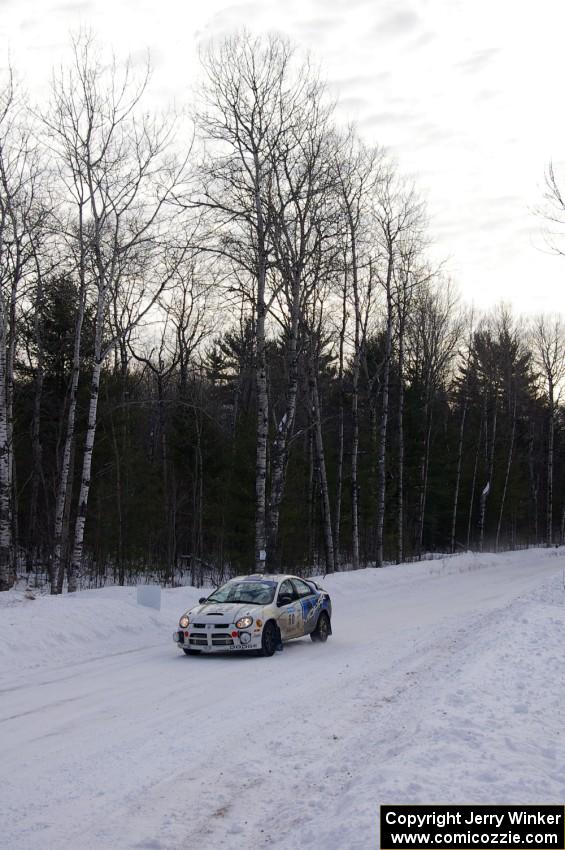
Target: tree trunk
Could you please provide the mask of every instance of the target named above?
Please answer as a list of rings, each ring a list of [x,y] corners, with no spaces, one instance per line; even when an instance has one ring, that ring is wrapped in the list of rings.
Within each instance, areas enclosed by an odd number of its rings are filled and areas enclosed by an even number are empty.
[[[165,412],[165,395],[163,374],[160,367],[156,374],[157,392],[157,403],[159,446],[163,500],[163,525],[166,537],[165,552],[165,584],[169,581],[174,571],[172,565],[172,541],[170,491],[168,455],[167,434]]]
[[[37,361],[34,379],[34,397],[31,434],[32,444],[32,477],[29,513],[28,550],[28,572],[37,558],[39,550],[39,534],[38,511],[39,495],[41,485],[45,491],[43,476],[43,452],[41,440],[41,414],[44,377],[44,364],[43,337],[41,325],[41,318],[43,306],[42,276],[38,269],[38,279],[35,303],[34,332],[37,349]]]
[[[9,589],[15,583],[16,577],[14,523],[14,500],[13,475],[14,471],[13,442],[13,376],[15,353],[15,313],[17,286],[20,274],[19,243],[17,241],[15,267],[11,283],[9,308],[6,312],[6,304],[1,294],[0,315],[1,330],[0,335],[0,511],[0,591]]]
[[[6,403],[6,418],[10,507],[10,516],[12,525],[11,536],[12,561],[15,580],[16,577],[16,555],[18,548],[18,513],[14,447],[13,431],[14,425],[14,374],[16,347],[16,307],[18,286],[22,275],[21,262],[21,247],[18,239],[16,253],[16,261],[10,296],[10,312],[5,383]]]
[[[15,579],[12,537],[12,519],[11,512],[12,502],[10,482],[11,478],[9,465],[10,459],[7,402],[6,395],[6,354],[5,313],[1,316],[2,324],[0,335],[0,591],[8,590],[13,586]]]
[[[358,398],[359,394],[358,390],[359,380],[359,355],[356,353],[353,368],[352,403],[352,442],[351,475],[352,515],[352,566],[354,570],[359,569],[359,520],[358,513],[359,493],[358,470],[359,432]]]
[[[117,430],[114,415],[114,411],[110,411],[109,419],[111,442],[114,456],[115,476],[116,514],[117,520],[117,545],[116,562],[114,570],[114,582],[117,577],[120,587],[125,584],[124,546],[123,507],[122,466],[122,459],[123,455],[119,444]],[[120,405],[120,416],[125,416],[123,405]],[[108,392],[106,392],[106,402],[109,407],[110,401]]]
[[[97,421],[97,409],[98,405],[100,377],[102,364],[99,349],[95,357],[90,388],[90,399],[87,422],[87,428],[83,458],[82,471],[75,528],[73,551],[68,573],[68,592],[74,592],[77,588],[77,580],[81,569],[83,552],[84,535],[91,481],[92,458]]]
[[[431,390],[427,387],[426,392],[425,413],[424,418],[425,428],[423,452],[420,461],[420,477],[419,498],[418,519],[417,526],[418,530],[417,543],[417,547],[418,557],[421,558],[423,550],[423,544],[425,513],[427,498],[427,493],[429,462],[432,422],[432,411]]]
[[[338,448],[336,498],[335,515],[334,525],[335,531],[335,552],[336,568],[338,569],[341,562],[341,517],[343,478],[344,437],[344,411],[343,400],[341,397],[338,415]]]
[[[529,478],[530,500],[533,519],[534,539],[537,544],[539,539],[538,516],[538,486],[537,473],[534,461],[534,449],[535,439],[533,422],[530,426],[530,432],[528,442],[528,464]]]
[[[341,562],[341,518],[343,483],[344,435],[344,350],[347,315],[347,277],[345,277],[343,290],[342,309],[342,321],[339,338],[339,369],[338,373],[339,395],[338,424],[338,447],[335,515],[334,523],[335,537],[335,554],[336,568],[338,569]]]
[[[332,530],[330,501],[325,458],[318,387],[315,365],[311,362],[309,385],[310,395],[314,420],[314,428],[315,446],[319,473],[324,541],[326,568],[326,573],[335,572],[335,557]]]
[[[468,404],[468,396],[465,395],[462,411],[459,434],[456,476],[453,503],[451,538],[450,548],[452,553],[455,553],[456,541],[456,533],[458,504],[460,487],[463,451],[463,447],[465,423]]]
[[[315,516],[314,505],[314,483],[315,479],[314,466],[314,449],[313,420],[310,416],[310,427],[308,431],[308,443],[307,447],[308,461],[307,498],[308,512],[308,540],[307,544],[308,548],[308,554],[307,558],[310,565],[314,563]]]
[[[288,383],[287,387],[285,411],[281,421],[278,425],[273,447],[271,465],[271,482],[268,517],[268,561],[271,568],[278,563],[277,550],[280,510],[284,493],[289,451],[289,443],[292,433],[295,419],[298,383],[298,338],[299,316],[299,280],[293,286],[292,311],[287,357],[288,367]]]
[[[405,453],[404,438],[404,392],[403,375],[404,355],[403,322],[401,319],[399,326],[398,369],[398,457],[397,532],[397,564],[402,563],[404,556],[404,457]]]
[[[100,282],[98,292],[98,302],[96,312],[96,321],[94,341],[94,361],[90,383],[90,400],[86,428],[86,437],[84,443],[84,453],[82,457],[82,470],[75,525],[75,531],[72,554],[68,572],[68,592],[73,593],[77,588],[77,580],[81,570],[84,541],[84,530],[88,508],[88,499],[90,492],[92,461],[92,454],[94,450],[94,440],[98,418],[98,401],[100,393],[100,375],[102,371],[102,336],[104,328],[104,320],[106,312],[106,289]],[[102,280],[101,273],[98,280]]]
[[[486,484],[481,493],[480,510],[480,521],[479,525],[480,529],[479,534],[479,552],[483,552],[485,519],[486,511],[486,502],[490,488],[490,481],[486,483]]]
[[[382,406],[379,430],[379,439],[377,469],[378,477],[377,500],[376,540],[375,566],[380,568],[383,564],[384,553],[383,548],[384,523],[386,492],[386,453],[389,399],[390,362],[392,350],[392,318],[391,287],[393,259],[390,255],[388,264],[387,277],[387,317],[386,338],[383,369],[382,392]]]
[[[516,411],[517,401],[515,395],[513,409],[511,434],[505,476],[498,520],[495,544],[495,551],[498,551],[500,534],[508,484],[513,456],[516,424]]]
[[[257,572],[263,572],[266,567],[266,492],[267,462],[268,422],[268,401],[266,355],[265,326],[265,308],[264,301],[260,300],[258,307],[257,327],[256,376],[257,409],[256,434],[255,513],[255,567]]]
[[[64,523],[65,513],[65,506],[70,498],[69,487],[72,449],[74,444],[77,398],[80,370],[80,358],[86,294],[84,284],[79,294],[79,300],[76,320],[71,381],[69,393],[69,403],[60,477],[57,490],[55,513],[53,552],[50,580],[52,594],[62,593],[64,574],[64,566],[62,555],[68,536],[68,522]]]
[[[376,547],[376,508],[378,501],[378,433],[377,398],[371,389],[368,400],[369,410],[369,451],[370,455],[369,466],[369,484],[370,488],[371,504],[375,517],[375,522],[371,524],[370,528],[369,543],[369,551],[374,552]]]
[[[466,549],[469,550],[470,546],[472,520],[478,467],[481,447],[483,428],[483,418],[481,417],[479,428],[479,433],[475,455],[470,497],[467,526]]]
[[[488,465],[488,479],[481,496],[480,534],[479,535],[479,551],[483,552],[485,523],[486,515],[486,506],[487,498],[493,483],[494,465],[494,458],[496,437],[497,417],[497,403],[495,397],[493,416],[490,450],[488,447],[487,430],[486,420],[485,423],[485,441],[487,445]]]
[[[546,507],[546,544],[551,547],[553,540],[553,475],[554,453],[554,432],[555,416],[554,393],[552,381],[549,381],[549,421],[548,442],[547,465],[547,484]]]
[[[195,522],[197,530],[196,539],[196,551],[200,559],[202,558],[204,549],[203,528],[204,494],[203,495],[204,479],[204,475],[202,445],[202,422],[201,417],[197,413],[196,420],[197,446],[196,444],[197,462],[199,472],[197,494],[197,499],[195,517]]]
[[[128,526],[127,499],[123,499],[124,493],[128,493],[129,487],[129,454],[128,447],[129,419],[130,419],[127,388],[128,374],[128,355],[125,342],[122,338],[120,342],[120,365],[121,387],[120,394],[121,414],[120,442],[121,446],[120,457],[116,459],[119,466],[119,490],[116,494],[117,506],[119,513],[119,583],[122,587],[125,583],[126,555],[124,541],[127,535]]]
[[[352,367],[352,446],[351,469],[352,521],[352,565],[355,570],[359,568],[359,492],[358,469],[359,437],[359,379],[361,359],[361,337],[362,323],[359,288],[356,236],[356,231],[350,212],[349,217],[352,263],[352,284],[355,314],[354,353]]]
[[[256,345],[256,402],[257,406],[256,429],[255,509],[255,567],[258,572],[266,571],[267,540],[266,531],[266,503],[269,400],[268,395],[266,353],[266,336],[265,325],[267,308],[266,303],[267,268],[268,254],[267,241],[267,229],[265,220],[262,193],[264,186],[263,170],[257,152],[254,151],[254,162],[253,189],[254,194],[257,265],[257,291],[255,341]]]

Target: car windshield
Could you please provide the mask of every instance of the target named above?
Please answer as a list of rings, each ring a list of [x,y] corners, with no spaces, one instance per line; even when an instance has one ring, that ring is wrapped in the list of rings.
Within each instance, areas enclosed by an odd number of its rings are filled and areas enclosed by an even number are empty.
[[[269,604],[273,601],[276,588],[276,582],[267,581],[233,580],[220,587],[207,598],[207,602],[228,603],[236,603]]]

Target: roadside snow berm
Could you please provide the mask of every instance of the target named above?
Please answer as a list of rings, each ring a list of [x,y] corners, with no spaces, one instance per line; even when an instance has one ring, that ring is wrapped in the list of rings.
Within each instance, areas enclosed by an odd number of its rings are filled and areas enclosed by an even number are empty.
[[[156,609],[156,610],[160,610],[161,606],[161,587],[158,585],[137,585],[137,604]]]

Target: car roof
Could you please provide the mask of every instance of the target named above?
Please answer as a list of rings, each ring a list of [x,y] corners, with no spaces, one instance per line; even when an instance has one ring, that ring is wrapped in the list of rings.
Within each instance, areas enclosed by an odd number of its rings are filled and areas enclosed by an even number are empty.
[[[299,578],[291,574],[281,574],[257,573],[246,575],[233,577],[232,581],[245,581],[249,580],[279,582],[286,579],[293,578]]]

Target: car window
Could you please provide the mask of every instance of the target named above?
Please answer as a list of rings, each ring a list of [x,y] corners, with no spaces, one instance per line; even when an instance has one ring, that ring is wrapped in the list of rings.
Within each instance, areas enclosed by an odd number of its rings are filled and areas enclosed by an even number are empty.
[[[243,580],[243,581],[233,580],[214,591],[208,598],[209,602],[226,603],[237,602],[259,604],[269,604],[273,601],[276,584],[276,582]]]
[[[278,596],[279,600],[282,595],[289,595],[294,601],[297,597],[297,594],[290,580],[284,580],[280,586],[280,587]]]
[[[301,598],[307,596],[312,595],[313,591],[311,587],[305,582],[299,579],[293,579],[292,581],[299,597]]]

